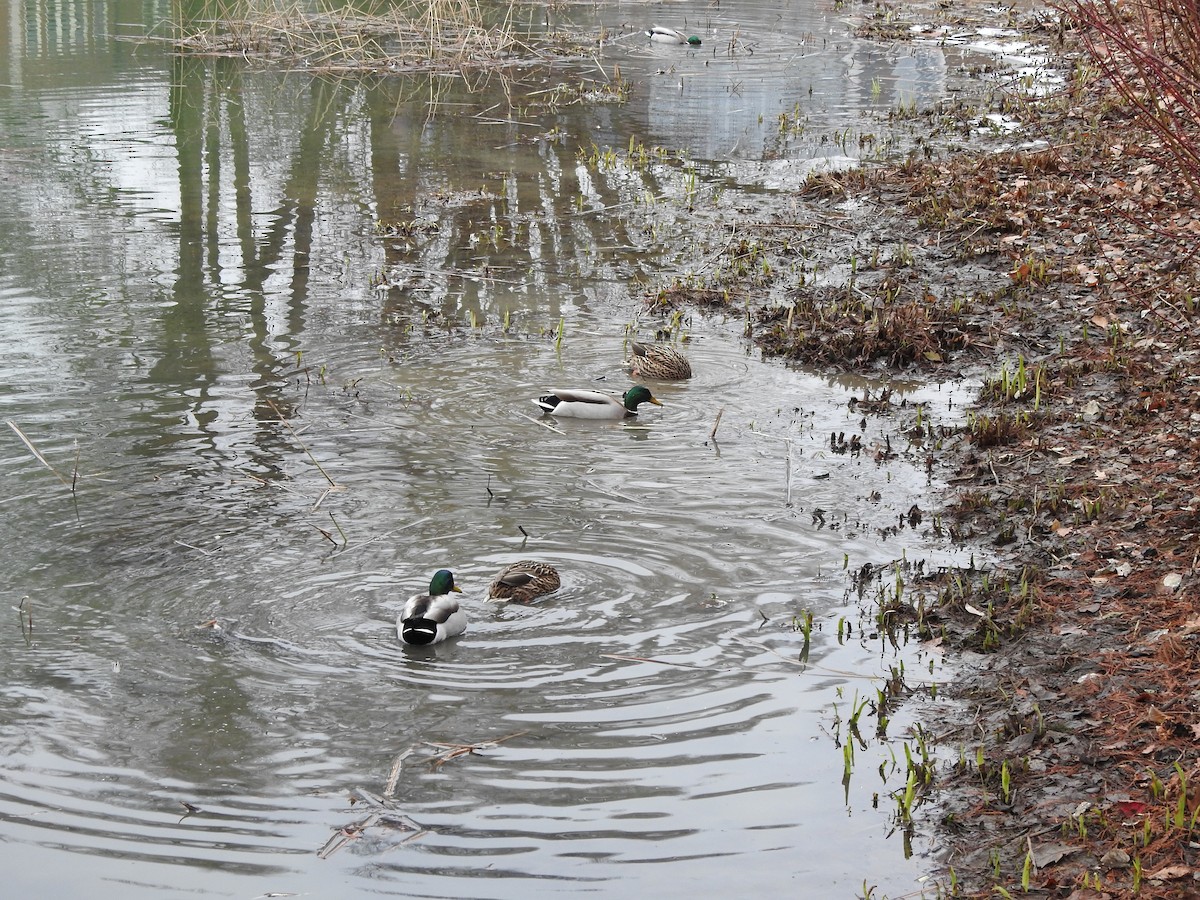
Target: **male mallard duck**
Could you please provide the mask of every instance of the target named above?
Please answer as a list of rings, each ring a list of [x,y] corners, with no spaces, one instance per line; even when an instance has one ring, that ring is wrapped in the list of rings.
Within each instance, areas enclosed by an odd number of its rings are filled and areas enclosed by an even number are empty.
[[[561,417],[567,417],[614,420],[637,415],[637,408],[643,401],[658,406],[663,406],[646,387],[636,385],[625,391],[621,398],[598,391],[556,389],[551,393],[534,400],[545,412]]]
[[[556,591],[560,586],[560,578],[556,569],[548,564],[529,560],[521,560],[504,567],[495,577],[488,590],[488,598],[494,600],[508,600],[527,603],[539,596]]]
[[[663,379],[686,379],[692,377],[692,370],[688,359],[679,351],[668,344],[659,343],[647,344],[634,341],[632,345],[632,356],[627,366],[633,375]]]
[[[695,35],[687,35],[677,29],[656,25],[645,31],[651,41],[655,42],[677,44],[686,44],[694,46],[698,46],[702,43],[700,38]]]
[[[415,645],[427,645],[437,643],[461,634],[466,630],[467,618],[457,599],[450,596],[451,592],[461,593],[461,589],[454,583],[453,574],[448,570],[443,569],[436,572],[431,580],[428,595],[418,595],[409,599],[397,621],[397,632],[401,641]]]

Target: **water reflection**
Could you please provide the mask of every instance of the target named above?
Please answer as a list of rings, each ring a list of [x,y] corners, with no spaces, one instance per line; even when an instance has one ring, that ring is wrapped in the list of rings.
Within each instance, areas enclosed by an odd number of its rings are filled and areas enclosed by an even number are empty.
[[[22,894],[87,884],[94,894],[161,896],[185,868],[203,870],[203,891],[508,896],[618,880],[647,892],[776,890],[799,876],[825,888],[863,879],[904,888],[919,869],[888,842],[866,777],[843,798],[840,751],[823,733],[831,710],[893,661],[875,644],[837,641],[834,621],[854,614],[841,567],[935,553],[922,533],[881,536],[873,523],[928,500],[921,468],[826,452],[829,431],[860,431],[844,385],[763,363],[740,340],[738,323],[698,316],[684,323],[696,378],[655,388],[666,404],[631,424],[573,422],[542,428],[530,399],[558,384],[621,389],[627,323],[646,329],[641,296],[667,272],[695,265],[684,240],[696,216],[716,217],[715,187],[739,203],[762,203],[735,168],[825,153],[798,132],[780,140],[778,114],[800,108],[817,133],[844,128],[866,103],[893,103],[897,60],[851,40],[839,19],[810,7],[742,9],[739,23],[698,8],[671,12],[702,17],[706,49],[665,55],[632,33],[605,48],[600,65],[619,65],[635,87],[629,103],[551,106],[536,99],[558,73],[521,71],[471,94],[449,79],[332,80],[167,55],[99,37],[162,21],[168,5],[55,6],[18,3],[0,28],[9,81],[0,93],[0,326],[9,340],[0,362],[0,407],[43,456],[44,464],[7,428],[0,444],[8,602],[28,600],[30,627],[0,637],[0,746],[5,752],[0,831],[23,858],[14,890]],[[398,606],[446,565],[466,588],[472,626],[461,639],[418,652],[395,641]],[[354,786],[381,793],[396,758],[410,749],[393,796],[426,834],[417,841],[379,824],[324,859],[315,854],[355,814],[345,799]],[[500,565],[528,555],[555,563],[565,578],[561,591],[532,606],[497,606],[481,598]],[[792,618],[810,609],[826,627],[813,635],[806,669]],[[952,390],[909,386],[938,415]],[[936,63],[913,89],[937,93]],[[440,747],[482,747],[439,762]],[[695,211],[663,200],[695,192]],[[891,426],[869,420],[868,442]]]

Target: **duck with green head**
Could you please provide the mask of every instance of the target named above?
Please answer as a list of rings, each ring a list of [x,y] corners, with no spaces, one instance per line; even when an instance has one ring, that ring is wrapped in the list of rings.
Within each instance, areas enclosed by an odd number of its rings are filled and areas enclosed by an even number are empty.
[[[450,595],[462,591],[455,583],[453,573],[443,568],[433,575],[427,595],[418,595],[409,599],[397,620],[397,633],[403,643],[420,646],[438,643],[461,634],[466,630],[467,618],[457,599]]]
[[[685,44],[698,47],[703,42],[697,35],[687,35],[683,32],[676,29],[664,26],[654,25],[645,32],[652,42],[673,44],[680,45]]]
[[[600,391],[565,389],[556,389],[534,401],[546,413],[559,417],[617,420],[637,415],[639,404],[648,403],[658,406],[663,405],[645,386],[633,385],[620,398]]]

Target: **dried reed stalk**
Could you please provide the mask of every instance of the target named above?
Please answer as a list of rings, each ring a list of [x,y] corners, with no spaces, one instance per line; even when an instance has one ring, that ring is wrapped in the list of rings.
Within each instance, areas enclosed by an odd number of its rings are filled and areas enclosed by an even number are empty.
[[[518,61],[563,55],[562,37],[548,34],[535,38],[519,33],[514,0],[498,8],[486,8],[477,0],[415,0],[381,3],[365,9],[314,12],[291,0],[267,0],[249,8],[212,0],[200,13],[173,21],[169,39],[178,52],[196,55],[238,56],[257,61],[282,62],[320,71],[446,71],[511,64]],[[581,57],[585,49],[582,43],[574,49]]]
[[[1063,0],[1064,9],[1082,26],[1082,39],[1089,55],[1134,113],[1137,121],[1164,149],[1166,160],[1185,181],[1194,196],[1200,198],[1200,5],[1191,0]]]

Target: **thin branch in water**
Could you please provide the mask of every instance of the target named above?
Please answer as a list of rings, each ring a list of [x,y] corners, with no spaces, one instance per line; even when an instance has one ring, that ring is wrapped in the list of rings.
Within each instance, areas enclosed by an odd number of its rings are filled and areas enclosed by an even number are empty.
[[[425,742],[430,746],[443,750],[443,752],[430,758],[429,761],[435,769],[456,758],[474,753],[479,750],[492,749],[504,742],[527,733],[527,731],[520,731],[493,740],[476,743],[463,744],[444,742]]]
[[[337,490],[341,490],[340,486],[336,484],[326,471],[300,438],[298,434],[291,424],[283,415],[281,411],[275,403],[271,400],[267,400],[267,403],[279,418],[279,420],[289,431],[305,452],[321,474],[325,477],[332,489]]]
[[[721,407],[716,415],[714,423],[710,433],[710,440],[716,441],[716,436],[724,411],[724,407]]]
[[[383,796],[388,799],[393,799],[403,765],[403,761],[414,752],[414,747],[410,748],[397,755],[392,765],[384,791]]]
[[[6,420],[6,424],[12,429],[38,461],[54,474],[57,479],[65,486],[73,490],[73,486],[67,482],[65,478],[52,466],[19,427],[12,420]]]
[[[649,663],[685,668],[698,669],[709,669],[709,666],[701,666],[692,664],[675,662],[652,658],[615,654],[600,654],[602,658],[607,658],[616,660]]]
[[[17,608],[19,622],[21,626],[23,636],[27,643],[31,641],[33,632],[32,611],[32,599],[27,595],[22,597]]]
[[[792,504],[791,501],[791,440],[785,444],[785,507],[790,508]]]
[[[342,545],[343,547],[348,545],[348,538],[338,522],[337,521],[332,512],[328,511],[327,512],[342,539]]]
[[[565,432],[544,422],[519,412],[517,415],[531,422],[561,435],[565,435]]]
[[[173,543],[201,553],[206,556],[210,556],[214,555],[216,551],[211,551],[185,542],[177,539]]]

